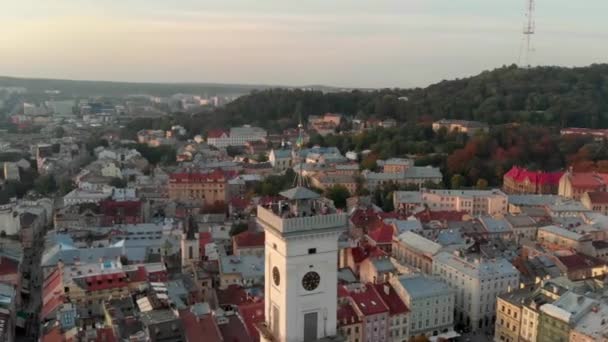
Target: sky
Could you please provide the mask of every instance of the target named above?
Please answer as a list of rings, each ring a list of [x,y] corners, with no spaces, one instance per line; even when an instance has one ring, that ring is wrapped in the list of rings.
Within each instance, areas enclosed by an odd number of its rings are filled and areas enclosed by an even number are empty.
[[[205,82],[292,85],[328,85],[348,87],[404,87],[423,86],[443,80],[473,75],[485,70],[519,62],[526,0],[197,0],[0,0],[0,75],[31,77],[149,82]],[[536,0],[536,33],[533,38],[532,65],[580,66],[605,62],[608,55],[608,0]]]

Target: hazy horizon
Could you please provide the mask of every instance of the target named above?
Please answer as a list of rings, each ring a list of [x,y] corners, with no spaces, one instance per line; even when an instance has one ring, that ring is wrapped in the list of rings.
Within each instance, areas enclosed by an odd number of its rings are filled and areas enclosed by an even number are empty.
[[[27,0],[0,5],[3,25],[0,29],[0,75],[16,77],[128,82],[183,83],[204,83],[299,86],[318,85],[367,88],[424,86],[442,80],[475,75],[482,71],[516,63],[519,55],[524,17],[524,1],[442,0],[377,1],[337,0],[330,2],[315,0],[294,4],[276,0],[259,1],[235,0],[228,2],[181,0],[170,3],[158,0],[105,1],[103,5],[90,1],[62,0],[41,3]],[[608,2],[596,0],[579,3],[563,0],[537,0],[536,20],[537,32],[533,39],[535,49],[531,65],[582,66],[603,62],[608,53],[608,23],[603,18],[608,8]]]

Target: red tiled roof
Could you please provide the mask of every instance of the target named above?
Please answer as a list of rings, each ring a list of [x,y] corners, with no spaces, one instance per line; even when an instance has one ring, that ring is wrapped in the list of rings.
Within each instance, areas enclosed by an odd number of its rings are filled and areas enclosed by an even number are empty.
[[[506,173],[505,173],[504,177],[513,179],[516,182],[524,182],[527,180],[531,183],[541,185],[558,185],[559,181],[563,174],[563,172],[550,172],[530,171],[524,168],[514,166]]]
[[[388,225],[383,223],[372,230],[368,232],[367,236],[372,240],[378,244],[383,244],[392,243],[393,236],[394,232],[394,228],[390,225]]]
[[[432,221],[444,221],[448,222],[455,221],[463,221],[463,217],[468,213],[464,211],[438,211],[424,210],[413,215],[422,222],[424,223]]]
[[[178,313],[183,324],[187,340],[190,341],[199,341],[203,336],[205,341],[214,342],[222,342],[221,334],[217,325],[212,315],[208,314],[204,315],[198,319],[197,319],[196,315],[189,310],[183,310]]]
[[[205,250],[205,246],[213,241],[211,232],[200,232],[199,235],[199,244],[200,250],[204,257]]]
[[[226,131],[218,129],[214,129],[216,130],[210,130],[208,133],[208,138],[218,138],[222,137],[222,135],[228,136],[228,134]]]
[[[228,322],[219,326],[222,336],[225,342],[252,342],[253,340],[248,334],[243,322],[239,318],[238,316],[235,315],[231,316],[226,316]]]
[[[117,273],[112,273],[96,275],[84,277],[87,284],[87,290],[92,291],[98,291],[117,288],[121,288],[127,286],[128,283],[126,275],[124,272],[115,272]]]
[[[55,268],[55,270],[44,280],[43,285],[42,293],[43,299],[50,295],[55,296],[57,291],[60,287],[62,283],[62,274],[59,268]]]
[[[365,260],[366,258],[371,257],[384,256],[387,254],[379,248],[375,246],[367,245],[364,246],[360,246],[349,248],[355,263],[358,264]]]
[[[237,235],[233,236],[234,241],[237,248],[242,247],[240,248],[264,247],[265,241],[265,231],[260,231],[256,232],[247,230]]]
[[[244,209],[248,207],[251,202],[251,201],[245,198],[238,197],[234,197],[229,202],[231,206],[236,208],[239,209]]]
[[[560,262],[570,271],[600,266],[606,263],[602,261],[602,260],[588,256],[578,253],[570,255],[564,256],[557,256]]]
[[[387,284],[378,284],[374,285],[376,290],[385,303],[389,309],[390,315],[396,315],[406,313],[410,311],[406,305],[396,292],[394,288],[390,284],[386,283]]]
[[[338,325],[343,326],[354,324],[362,322],[361,321],[354,309],[351,303],[342,304],[338,307],[337,314]]]
[[[359,227],[368,227],[377,224],[377,222],[381,221],[380,217],[379,217],[377,212],[370,208],[366,209],[357,209],[351,214],[350,221],[354,226]]]
[[[64,303],[64,296],[62,295],[58,295],[51,297],[47,302],[43,304],[41,311],[41,318],[44,319],[48,318],[48,316],[54,312],[58,307]]]
[[[605,185],[605,175],[598,174],[593,172],[574,172],[569,175],[571,183],[573,187],[582,188],[586,188],[593,189]]]
[[[361,291],[351,291],[350,296],[354,304],[363,314],[365,316],[373,315],[382,313],[390,311],[389,309],[383,301],[375,289],[371,284],[367,284],[369,285],[365,285],[365,289]]]
[[[143,266],[139,266],[135,272],[129,273],[129,282],[144,282],[148,280],[147,272],[146,268],[142,265]]]
[[[265,303],[262,301],[259,302],[240,305],[239,304],[238,309],[239,313],[245,324],[248,333],[254,342],[258,342],[260,340],[259,333],[255,326],[258,323],[263,322],[265,318],[264,309]]]
[[[41,342],[65,342],[66,340],[62,332],[61,331],[61,326],[57,325],[50,330],[42,337]]]
[[[340,298],[347,297],[349,296],[349,293],[347,289],[344,285],[339,285],[338,288],[337,292],[337,296]]]
[[[237,285],[229,285],[225,290],[218,289],[216,292],[219,305],[231,304],[232,305],[238,305],[243,304],[248,302],[248,295],[246,291],[241,287]]]
[[[97,337],[95,341],[98,342],[117,342],[117,339],[112,328],[110,327],[106,327],[102,328],[98,328],[97,331]]]
[[[608,204],[608,192],[599,191],[595,191],[593,192],[588,192],[587,195],[588,195],[591,202],[597,204]]]
[[[0,276],[2,276],[12,274],[16,274],[18,271],[19,266],[19,262],[16,260],[4,256],[0,256]]]

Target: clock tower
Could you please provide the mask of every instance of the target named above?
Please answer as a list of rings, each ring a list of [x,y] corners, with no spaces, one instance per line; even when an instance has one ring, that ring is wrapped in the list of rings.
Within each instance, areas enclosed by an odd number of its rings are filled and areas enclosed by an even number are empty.
[[[303,186],[298,186],[281,193],[283,200],[264,206],[257,206],[258,221],[265,231],[265,315],[266,321],[258,326],[262,341],[283,342],[294,342],[331,341],[342,340],[336,336],[338,236],[347,229],[347,215],[336,211],[331,201],[320,197],[317,193]]]

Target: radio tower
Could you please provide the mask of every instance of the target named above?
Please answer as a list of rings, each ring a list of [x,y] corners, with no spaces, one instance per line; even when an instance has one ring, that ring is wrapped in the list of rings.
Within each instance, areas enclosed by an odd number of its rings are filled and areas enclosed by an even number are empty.
[[[535,0],[526,0],[526,22],[524,26],[523,32],[523,36],[522,45],[525,39],[525,51],[521,52],[523,47],[524,46],[520,46],[520,54],[518,64],[522,65],[521,64],[522,60],[522,53],[523,55],[523,62],[525,67],[530,68],[531,66],[531,54],[534,50],[531,44],[532,35],[535,33],[535,25],[534,16],[535,4]]]

